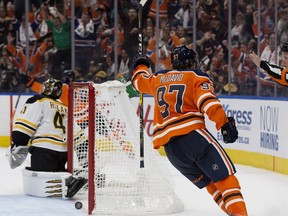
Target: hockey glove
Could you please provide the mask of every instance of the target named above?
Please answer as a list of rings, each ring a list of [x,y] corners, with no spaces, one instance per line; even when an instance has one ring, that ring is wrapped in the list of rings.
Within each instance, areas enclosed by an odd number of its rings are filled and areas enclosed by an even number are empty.
[[[137,66],[142,65],[144,65],[148,67],[149,69],[150,65],[150,59],[144,54],[138,54],[138,56],[137,54],[133,60],[133,69],[135,70]]]
[[[11,144],[9,148],[7,154],[10,166],[13,169],[21,165],[25,160],[28,154],[28,146],[16,146],[15,144]]]
[[[221,131],[223,137],[223,141],[226,143],[234,143],[238,138],[238,132],[237,128],[235,124],[235,119],[232,117],[228,117],[228,122],[222,126]]]
[[[19,79],[27,88],[31,87],[34,81],[34,78],[31,77],[25,74],[21,73],[20,72]]]

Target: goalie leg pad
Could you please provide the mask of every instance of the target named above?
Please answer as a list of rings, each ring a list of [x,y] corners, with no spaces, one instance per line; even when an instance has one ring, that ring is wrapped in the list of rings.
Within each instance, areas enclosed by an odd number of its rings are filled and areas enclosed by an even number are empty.
[[[66,198],[67,190],[67,188],[65,184],[65,179],[69,178],[71,175],[71,173],[65,172],[45,172],[33,171],[25,169],[22,170],[23,180],[23,185],[24,193],[32,196],[43,197],[55,197]]]

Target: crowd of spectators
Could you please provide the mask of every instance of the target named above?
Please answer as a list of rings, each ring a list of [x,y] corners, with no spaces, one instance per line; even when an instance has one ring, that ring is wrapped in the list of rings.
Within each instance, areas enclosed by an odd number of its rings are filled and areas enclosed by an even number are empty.
[[[50,0],[29,0],[28,28],[25,22],[25,0],[0,0],[0,92],[21,92],[26,91],[21,82],[21,74],[25,72],[39,81],[52,77],[68,82],[72,80],[101,82],[117,78],[118,74],[123,74],[128,80],[131,73],[132,60],[138,51],[138,0],[118,0],[117,29],[114,25],[115,13],[114,0],[75,0],[73,5],[69,0],[54,1]],[[264,71],[258,71],[248,56],[251,50],[257,51],[257,44],[260,40],[260,50],[261,58],[271,62],[280,63],[279,46],[275,45],[275,37],[280,44],[288,40],[288,2],[284,0],[278,0],[277,9],[279,13],[275,16],[275,0],[262,0],[259,6],[262,14],[258,14],[258,0],[245,0],[231,1],[232,27],[228,30],[228,0],[197,0],[194,6],[192,0],[148,0],[143,10],[143,40],[144,52],[150,57],[152,64],[152,73],[158,70],[171,68],[170,57],[171,50],[176,46],[184,44],[196,50],[199,56],[199,65],[213,80],[216,94],[226,94],[230,92],[237,95],[257,95],[257,82],[260,84],[260,96],[273,96],[276,88],[278,96],[287,96],[287,92],[267,78]],[[75,49],[75,61],[71,60],[72,45]],[[159,18],[156,16],[157,2],[159,2]],[[118,47],[114,51],[114,45],[117,40]],[[71,40],[71,32],[74,32],[74,40]],[[195,20],[197,29],[192,29]],[[227,64],[231,58],[231,67]],[[192,19],[196,12],[196,20]],[[29,44],[25,44],[29,36]],[[73,25],[75,31],[70,31]],[[193,41],[195,31],[196,41]],[[114,57],[117,56],[117,65]],[[159,26],[155,21],[159,20]]]

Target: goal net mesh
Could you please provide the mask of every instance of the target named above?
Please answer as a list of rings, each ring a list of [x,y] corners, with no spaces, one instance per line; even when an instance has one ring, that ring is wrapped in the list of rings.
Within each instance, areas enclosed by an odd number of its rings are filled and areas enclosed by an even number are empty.
[[[145,167],[140,169],[140,135],[139,118],[136,113],[136,108],[131,102],[126,91],[125,84],[118,81],[111,81],[101,84],[82,84],[72,83],[69,93],[69,111],[68,126],[72,126],[73,130],[68,128],[68,138],[70,159],[68,161],[69,168],[74,175],[83,176],[90,179],[87,187],[88,195],[84,192],[90,201],[89,211],[94,214],[131,215],[160,214],[168,214],[183,211],[183,205],[174,192],[174,184],[168,169],[165,166],[162,156],[153,148],[151,139],[144,131],[144,155]],[[93,175],[93,182],[91,179]]]

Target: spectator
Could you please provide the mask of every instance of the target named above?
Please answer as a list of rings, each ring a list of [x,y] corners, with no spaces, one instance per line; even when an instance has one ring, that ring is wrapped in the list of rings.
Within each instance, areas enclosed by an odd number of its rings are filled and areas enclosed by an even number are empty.
[[[139,31],[138,24],[138,19],[137,10],[134,8],[130,8],[128,12],[128,16],[126,16],[121,18],[125,24],[123,27],[124,27],[124,42],[123,47],[130,57],[131,56],[135,56],[138,52],[138,35]],[[125,72],[123,71],[122,71],[123,73]]]
[[[211,19],[211,33],[215,35],[214,40],[219,42],[219,43],[225,39],[227,39],[228,34],[227,30],[227,26],[226,24],[221,22],[221,20],[217,17],[215,17]]]
[[[11,88],[11,92],[22,93],[25,88],[25,85],[24,87],[23,82],[22,84],[19,77],[19,73],[18,70],[13,70],[12,73],[11,81],[10,84]]]
[[[206,71],[210,69],[212,63],[213,55],[214,57],[214,52],[216,48],[213,43],[213,41],[205,41],[203,45],[204,52],[205,54],[202,58],[201,60],[200,58],[200,63],[199,67],[204,70]]]
[[[241,33],[242,36],[243,34],[243,40],[249,41],[250,39],[254,38],[254,35],[252,27],[253,23],[253,14],[255,10],[254,5],[252,4],[248,4],[246,7],[246,12],[244,16],[244,21]]]
[[[74,81],[77,82],[83,82],[84,80],[84,78],[82,70],[80,67],[76,67],[75,70],[75,76]]]
[[[86,81],[94,80],[93,79],[93,78],[96,74],[98,70],[99,71],[101,69],[101,65],[100,67],[99,65],[95,60],[91,60],[89,65],[88,72],[85,73],[84,77]]]
[[[30,58],[28,64],[28,69],[26,66],[26,61],[27,61],[24,48],[16,48],[13,44],[14,38],[10,33],[7,38],[8,42],[6,48],[9,54],[7,57],[13,65],[14,67],[19,69],[21,73],[28,73],[30,77],[37,78],[48,76],[45,74],[45,70],[43,70],[43,57],[46,50],[48,46],[48,42],[46,40],[38,46],[37,42],[36,41],[32,41],[29,45],[29,54]]]
[[[43,18],[52,32],[53,36],[54,46],[57,50],[53,58],[53,64],[51,70],[51,76],[58,79],[61,79],[63,71],[59,71],[59,67],[62,63],[63,62],[65,66],[65,69],[71,69],[71,23],[67,21],[67,20],[64,15],[60,13],[56,7],[50,7],[50,11],[53,15],[48,18],[48,8],[44,6],[41,10],[41,14]]]
[[[118,47],[117,50],[117,55],[120,56],[122,48],[123,48],[124,40],[124,33],[123,22],[120,18],[118,21],[118,25],[117,42]],[[115,28],[113,27],[110,29],[108,29],[103,32],[103,37],[105,36],[109,36],[109,38],[113,38],[113,37],[115,33]],[[107,49],[106,55],[107,54],[109,54],[113,51]]]
[[[11,24],[11,20],[7,17],[6,12],[4,8],[5,7],[0,7],[0,44],[2,43],[6,44],[7,42],[7,37],[8,33],[12,31],[13,28]]]
[[[23,15],[25,12],[25,1],[21,0],[13,0],[12,2],[14,3],[15,11],[15,15],[17,19],[20,19]],[[33,5],[37,8],[40,8],[41,4],[44,1],[42,0],[30,0],[29,3],[29,7],[30,11],[32,9],[32,5]]]
[[[231,37],[233,41],[231,42],[234,43],[238,43],[240,39],[241,40],[242,40],[242,36],[241,34],[243,26],[244,20],[244,16],[241,12],[237,12],[237,13],[235,17],[235,23],[231,30]]]
[[[109,35],[104,33],[105,31],[105,27],[103,25],[99,25],[96,30],[96,43],[95,52],[95,56],[102,56],[106,54],[108,50],[107,45],[107,43],[109,39]]]
[[[94,49],[95,51],[95,39],[96,39],[95,35],[94,24],[92,20],[88,14],[82,14],[80,19],[75,19],[75,54],[78,58],[75,58],[75,65],[76,67],[80,67],[84,70],[88,69],[89,62],[93,59],[93,57],[95,54]]]
[[[168,18],[168,11],[169,7],[174,6],[175,8],[177,0],[162,0],[164,1],[159,1],[159,17],[162,18]],[[149,6],[149,10],[148,17],[151,17],[154,21],[156,18],[157,0],[152,0]]]
[[[129,56],[127,51],[124,49],[122,49],[119,63],[119,67],[118,71],[120,72],[117,72],[123,74],[126,78],[126,79],[130,78],[131,65],[132,63],[130,60],[130,56]]]
[[[224,87],[226,83],[227,85],[227,74],[228,73],[224,74],[224,71],[220,69],[216,69],[216,70],[210,72],[209,75],[211,78],[213,82],[214,86],[214,90],[216,95],[223,94],[224,94]]]
[[[227,66],[227,63],[224,57],[225,57],[225,55],[223,49],[224,48],[219,47],[215,50],[214,57],[213,55],[212,61],[210,66],[209,71],[220,70],[226,66]]]
[[[187,35],[186,29],[182,26],[179,26],[178,24],[176,31],[176,33],[179,38],[186,37]]]
[[[145,32],[143,36],[143,41],[145,41],[149,42],[149,40],[155,36],[155,31],[154,26],[146,26],[146,29],[145,27],[144,32]]]
[[[0,87],[0,90],[3,92],[9,92],[11,91],[10,80],[8,76],[7,71],[6,69],[5,69],[1,71]]]
[[[98,71],[94,77],[93,82],[95,83],[99,83],[97,84],[102,83],[106,81],[107,81],[107,75],[105,71],[101,70],[99,71]]]
[[[174,25],[180,26],[184,28],[188,35],[188,36],[192,36],[193,32],[193,13],[189,10],[191,10],[189,6],[189,1],[187,0],[180,0],[179,2],[179,6],[180,8],[174,16],[175,16]]]
[[[156,65],[156,54],[158,57],[158,70],[163,70],[170,69],[172,68],[171,61],[171,53],[166,43],[162,41],[159,42],[159,51],[158,56],[155,49],[156,42],[155,38],[151,38],[149,42],[148,47],[149,50],[153,49],[155,51],[149,52],[149,55],[147,55],[151,60],[154,65]]]
[[[22,47],[25,48],[26,46],[26,28],[25,15],[23,15],[20,20],[16,19],[13,21],[13,29],[16,33],[17,31],[16,38],[18,38],[18,42],[17,40],[14,44],[18,44]],[[31,24],[29,21],[28,26],[28,40],[31,41],[35,41],[36,39],[36,37],[33,30],[31,26]]]
[[[287,35],[288,23],[288,6],[285,8],[280,7],[278,11],[278,16],[277,29],[276,27],[277,32],[279,32],[280,36],[283,32],[287,31],[286,32]],[[283,43],[285,42],[287,41],[283,41]]]
[[[114,80],[115,78],[115,71],[116,73],[115,69],[116,71],[115,65],[112,54],[108,54],[106,58],[107,70],[107,79],[110,80]]]
[[[242,41],[240,44],[240,48],[233,47],[232,52],[232,56],[233,62],[232,62],[234,70],[233,69],[234,74],[232,74],[232,80],[238,81],[237,82],[240,93],[246,89],[249,86],[251,94],[253,93],[254,94],[255,93],[256,83],[256,71],[249,57],[249,52],[250,54],[251,49],[248,45],[248,41]]]

